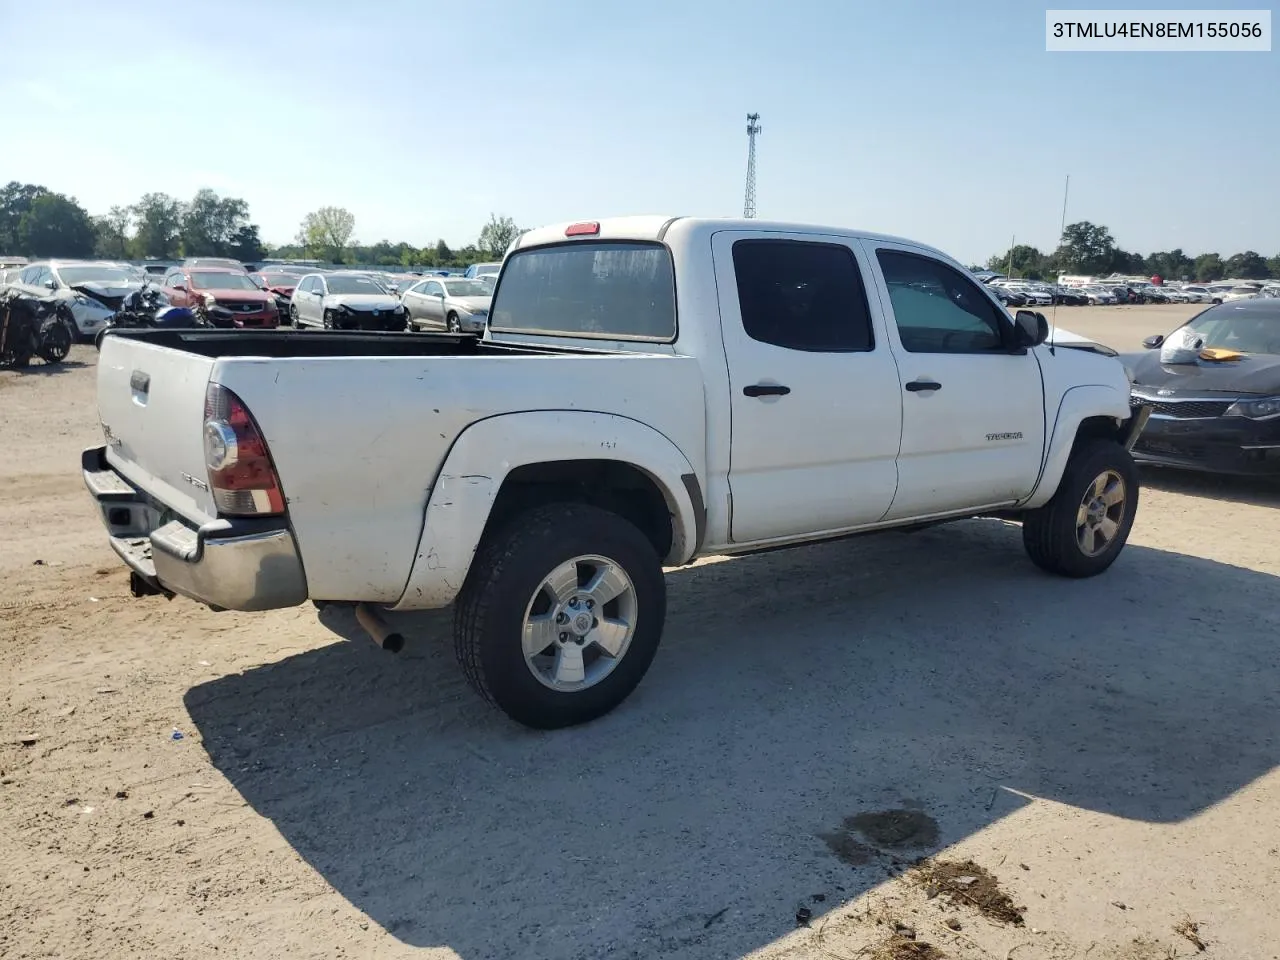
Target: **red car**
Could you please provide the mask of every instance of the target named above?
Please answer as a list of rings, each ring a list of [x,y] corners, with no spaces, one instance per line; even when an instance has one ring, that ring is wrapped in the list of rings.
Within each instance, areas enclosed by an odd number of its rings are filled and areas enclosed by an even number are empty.
[[[251,274],[251,278],[263,289],[274,296],[278,310],[281,315],[287,315],[290,301],[301,275],[274,271],[268,268]]]
[[[279,313],[274,295],[260,288],[246,272],[227,269],[184,267],[170,271],[165,277],[163,290],[171,305],[186,307],[204,315],[209,307],[218,306],[230,312],[232,325],[236,327],[273,328],[279,326]]]

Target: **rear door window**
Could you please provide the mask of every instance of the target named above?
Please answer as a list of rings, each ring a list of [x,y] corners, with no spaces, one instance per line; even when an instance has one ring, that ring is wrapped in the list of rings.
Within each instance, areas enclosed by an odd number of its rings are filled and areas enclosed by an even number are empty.
[[[674,270],[669,249],[657,242],[579,241],[515,252],[508,258],[491,314],[491,330],[619,340],[674,341],[677,328]]]

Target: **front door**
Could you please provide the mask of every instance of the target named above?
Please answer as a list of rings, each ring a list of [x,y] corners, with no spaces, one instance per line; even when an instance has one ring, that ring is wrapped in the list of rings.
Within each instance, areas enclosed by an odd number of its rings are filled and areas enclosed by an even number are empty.
[[[889,332],[898,361],[903,417],[897,491],[886,519],[903,519],[1012,502],[1029,495],[1039,476],[1045,437],[1043,388],[1038,360],[1032,351],[1011,349],[1012,323],[1008,313],[961,271],[921,249],[904,244],[869,240],[863,242],[866,255],[877,263],[876,288],[889,320]]]
[[[847,238],[724,230],[713,237],[713,250],[730,387],[731,425],[731,541],[743,543],[840,530],[878,521],[889,507],[894,494],[902,409],[898,379],[877,299],[867,295],[865,254]]]

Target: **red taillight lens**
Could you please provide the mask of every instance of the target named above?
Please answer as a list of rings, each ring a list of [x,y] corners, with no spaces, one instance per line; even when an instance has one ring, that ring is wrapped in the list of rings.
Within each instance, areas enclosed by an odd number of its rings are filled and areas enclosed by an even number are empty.
[[[234,393],[218,383],[210,383],[206,391],[205,408],[204,447],[211,491],[220,513],[233,516],[263,516],[283,513],[285,503],[278,477],[263,435],[248,409]]]
[[[580,222],[568,226],[565,231],[565,236],[570,237],[575,236],[598,235],[600,231],[600,226],[599,222]]]

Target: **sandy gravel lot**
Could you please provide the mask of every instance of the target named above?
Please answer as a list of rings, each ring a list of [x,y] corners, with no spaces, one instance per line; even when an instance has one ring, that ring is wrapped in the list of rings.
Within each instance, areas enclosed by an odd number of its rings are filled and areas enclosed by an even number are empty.
[[[133,599],[78,476],[78,450],[97,441],[92,349],[78,348],[61,372],[0,373],[0,958],[252,957],[579,958],[993,958],[997,960],[1149,960],[1193,956],[1247,960],[1280,957],[1280,486],[1150,472],[1130,546],[1108,575],[1078,584],[1041,575],[1024,557],[1016,527],[978,521],[673,570],[665,643],[641,689],[615,713],[587,727],[543,735],[515,727],[470,694],[454,664],[442,616],[400,617],[411,646],[397,658],[363,640],[346,614],[302,608],[258,616],[215,614],[184,600]],[[1060,324],[1125,349],[1170,326],[1189,308],[1060,308]],[[975,863],[928,882],[910,864],[921,856]],[[1010,897],[1000,902],[982,870]]]

